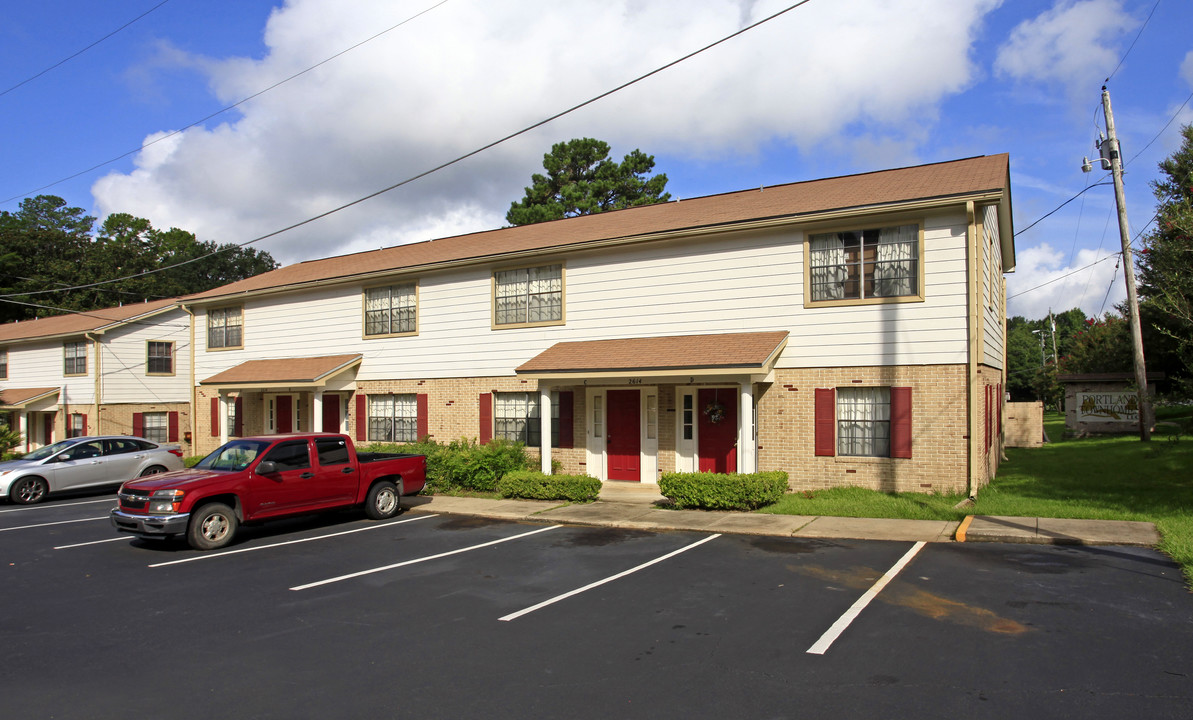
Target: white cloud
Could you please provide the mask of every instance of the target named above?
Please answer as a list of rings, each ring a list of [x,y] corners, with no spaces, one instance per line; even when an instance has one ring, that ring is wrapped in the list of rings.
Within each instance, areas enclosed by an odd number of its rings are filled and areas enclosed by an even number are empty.
[[[999,49],[994,67],[1001,76],[1008,76],[1017,80],[1061,86],[1071,97],[1089,93],[1091,84],[1107,76],[1117,65],[1121,51],[1116,42],[1139,23],[1123,9],[1121,0],[1059,0],[1053,7],[1033,19],[1024,21],[1014,28],[1009,38]]]
[[[1180,68],[1180,75],[1188,85],[1193,86],[1193,49],[1186,54]]]
[[[100,213],[123,211],[194,231],[203,239],[235,243],[263,235],[416,175],[665,64],[784,7],[779,0],[702,0],[682,5],[661,1],[594,0],[563,3],[449,3],[240,107],[240,118],[209,128],[194,128],[144,151],[132,173],[111,173],[92,186]],[[1001,0],[856,0],[850,3],[813,3],[538,130],[350,209],[259,245],[285,263],[330,254],[329,248],[367,248],[498,226],[553,142],[586,135],[609,141],[617,157],[637,147],[649,153],[702,157],[751,152],[776,141],[807,149],[828,144],[915,162],[914,149],[936,121],[941,101],[971,86],[976,71],[969,55],[983,18]],[[269,52],[262,58],[191,58],[188,66],[206,69],[213,92],[224,104],[238,101],[426,8],[427,2],[384,0],[294,0],[273,12],[263,34]]]
[[[1125,288],[1121,265],[1117,267],[1115,254],[1106,250],[1081,249],[1073,256],[1071,264],[1066,264],[1064,253],[1046,243],[1018,249],[1016,271],[1007,276],[1008,316],[1019,315],[1033,320],[1047,316],[1048,310],[1059,313],[1078,306],[1090,317],[1115,309],[1115,305],[1125,300]]]

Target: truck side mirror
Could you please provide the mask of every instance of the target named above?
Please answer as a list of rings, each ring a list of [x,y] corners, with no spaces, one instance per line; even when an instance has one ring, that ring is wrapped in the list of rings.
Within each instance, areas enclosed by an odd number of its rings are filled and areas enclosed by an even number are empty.
[[[270,460],[264,460],[259,463],[256,469],[257,473],[262,474],[271,474],[279,471],[275,462]]]

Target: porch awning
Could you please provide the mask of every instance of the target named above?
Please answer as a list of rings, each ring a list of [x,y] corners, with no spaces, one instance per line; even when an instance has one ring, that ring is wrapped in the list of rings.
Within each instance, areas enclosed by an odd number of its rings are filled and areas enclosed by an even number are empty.
[[[516,373],[520,376],[543,379],[616,377],[628,374],[720,376],[768,374],[788,341],[787,331],[759,332],[615,339],[558,343],[517,368]]]
[[[358,366],[364,358],[359,354],[302,358],[284,358],[247,361],[200,381],[200,385],[218,390],[223,389],[259,389],[305,387],[322,387],[334,376]]]
[[[55,386],[51,388],[7,388],[0,391],[0,410],[23,410],[31,404],[58,394],[61,390]]]

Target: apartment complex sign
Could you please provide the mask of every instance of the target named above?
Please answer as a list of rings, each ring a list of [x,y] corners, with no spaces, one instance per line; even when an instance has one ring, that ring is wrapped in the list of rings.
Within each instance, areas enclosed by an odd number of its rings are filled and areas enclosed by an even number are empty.
[[[1077,393],[1077,419],[1079,423],[1137,423],[1139,419],[1138,396],[1133,392],[1099,392],[1095,393]]]

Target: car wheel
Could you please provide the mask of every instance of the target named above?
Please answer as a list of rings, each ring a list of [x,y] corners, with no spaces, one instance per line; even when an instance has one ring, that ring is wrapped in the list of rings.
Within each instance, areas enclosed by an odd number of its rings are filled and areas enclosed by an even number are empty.
[[[16,481],[10,489],[10,497],[17,504],[34,504],[44,500],[49,490],[47,482],[41,477],[25,477]]]
[[[233,537],[238,525],[237,517],[231,508],[221,503],[211,503],[201,507],[192,514],[187,531],[187,540],[191,547],[200,550],[213,550],[227,545]]]
[[[383,481],[375,484],[370,488],[365,505],[366,514],[370,519],[377,520],[387,519],[396,515],[401,511],[400,500],[400,495],[395,484],[389,481]]]
[[[166,468],[162,466],[158,465],[154,465],[146,468],[140,473],[140,476],[146,476],[166,472]]]

